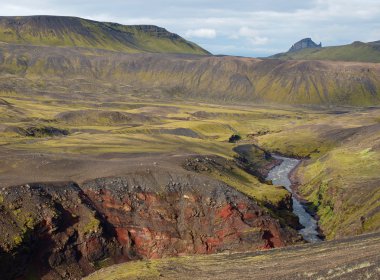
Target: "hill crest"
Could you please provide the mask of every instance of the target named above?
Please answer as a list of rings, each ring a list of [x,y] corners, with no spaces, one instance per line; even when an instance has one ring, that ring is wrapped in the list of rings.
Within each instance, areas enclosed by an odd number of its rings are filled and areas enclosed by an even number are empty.
[[[188,41],[176,34],[168,31],[164,28],[152,25],[125,25],[109,22],[100,22],[77,17],[61,16],[38,15],[32,16],[0,17],[0,41],[8,43],[52,46],[69,47],[80,47],[100,49],[130,53],[142,53],[146,52],[159,53],[180,53],[205,55],[210,53],[194,43]]]
[[[293,45],[289,52],[279,53],[269,57],[270,58],[286,60],[320,60],[343,61],[368,62],[376,63],[380,63],[380,42],[378,41],[365,43],[357,41],[347,45],[333,46],[325,47],[321,47],[313,42],[312,47],[301,47],[308,45],[307,42],[303,42],[302,40]]]

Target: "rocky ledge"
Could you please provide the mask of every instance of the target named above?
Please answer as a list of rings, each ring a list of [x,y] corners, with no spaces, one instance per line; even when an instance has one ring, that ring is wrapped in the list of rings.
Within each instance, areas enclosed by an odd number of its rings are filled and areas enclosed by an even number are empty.
[[[5,279],[35,277],[43,279],[78,279],[105,265],[138,259],[157,258],[190,254],[204,254],[228,251],[247,251],[284,246],[295,243],[299,238],[296,232],[288,228],[284,228],[255,202],[222,182],[197,174],[179,171],[174,172],[157,168],[153,171],[147,170],[136,172],[120,177],[102,178],[85,182],[80,185],[72,182],[52,183],[37,183],[4,188],[0,192],[0,273]]]

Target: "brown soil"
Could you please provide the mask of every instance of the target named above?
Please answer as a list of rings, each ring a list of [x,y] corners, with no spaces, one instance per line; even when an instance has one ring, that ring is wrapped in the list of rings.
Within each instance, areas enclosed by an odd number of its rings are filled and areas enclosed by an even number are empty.
[[[350,279],[354,280],[365,279],[380,279],[380,232],[337,241],[327,242],[311,245],[304,245],[253,253],[218,254],[205,257],[199,256],[171,259],[165,259],[151,263],[142,263],[138,266],[134,263],[110,267],[96,273],[85,279],[91,280],[110,279],[126,279],[130,280],[137,279],[143,280],[150,279],[216,279],[220,280],[241,279],[280,280],[307,279],[313,280],[318,279],[324,280],[331,279]],[[132,270],[127,277],[122,276]],[[140,267],[138,271],[135,266]]]

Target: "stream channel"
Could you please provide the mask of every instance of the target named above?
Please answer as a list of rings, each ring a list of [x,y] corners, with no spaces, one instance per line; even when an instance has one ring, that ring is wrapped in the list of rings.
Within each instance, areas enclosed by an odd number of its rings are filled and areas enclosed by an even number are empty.
[[[304,227],[299,232],[307,242],[314,243],[322,241],[319,236],[318,229],[318,224],[315,218],[308,213],[305,209],[301,202],[297,199],[295,194],[291,187],[291,182],[289,176],[292,170],[298,165],[299,161],[298,159],[284,157],[276,155],[271,155],[277,159],[282,160],[281,164],[273,168],[269,173],[266,180],[271,180],[274,185],[280,185],[285,187],[288,191],[292,193],[293,209],[293,213],[299,218],[300,224]]]

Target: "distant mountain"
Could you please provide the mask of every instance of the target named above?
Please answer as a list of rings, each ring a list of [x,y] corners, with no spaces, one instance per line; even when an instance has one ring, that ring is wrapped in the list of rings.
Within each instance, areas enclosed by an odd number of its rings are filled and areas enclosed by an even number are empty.
[[[80,47],[102,49],[132,53],[150,52],[157,53],[176,53],[199,54],[210,54],[208,52],[197,45],[184,39],[178,35],[170,32],[163,28],[151,25],[123,25],[115,23],[93,21],[75,17],[51,16],[27,16],[25,17],[0,17],[0,41],[8,43],[55,46]]]
[[[292,46],[289,50],[289,52],[295,52],[304,49],[317,48],[321,48],[323,43],[317,44],[310,38],[306,38],[299,41],[293,45]]]
[[[73,17],[39,16],[29,17],[0,17],[0,90],[7,92],[47,93],[67,97],[90,93],[113,92],[124,94],[127,90],[138,97],[142,94],[151,97],[227,102],[335,105],[371,106],[380,104],[380,64],[315,61],[301,61],[308,59],[357,60],[380,61],[380,42],[360,43],[339,47],[319,48],[310,40],[302,40],[294,45],[294,49],[301,49],[276,56],[282,60],[207,55],[207,51],[160,27],[146,25],[132,26],[92,21]]]
[[[22,92],[52,94],[66,99],[75,97],[86,98],[100,93],[125,95],[127,91],[137,98],[165,98],[181,100],[203,100],[209,102],[275,103],[296,105],[301,104],[370,106],[380,104],[380,64],[344,62],[260,59],[237,57],[200,56],[177,54],[127,54],[91,49],[31,46],[0,43],[0,90],[7,92]]]
[[[308,43],[301,41],[295,44],[289,51],[285,53],[281,53],[274,55],[268,58],[282,59],[289,60],[289,59],[296,60],[322,60],[345,61],[371,62],[380,63],[380,41],[372,42],[368,43],[358,42],[358,41],[348,45],[337,46],[327,47],[320,47],[314,43],[318,47],[310,47],[303,48],[299,47]]]

